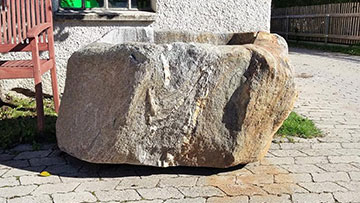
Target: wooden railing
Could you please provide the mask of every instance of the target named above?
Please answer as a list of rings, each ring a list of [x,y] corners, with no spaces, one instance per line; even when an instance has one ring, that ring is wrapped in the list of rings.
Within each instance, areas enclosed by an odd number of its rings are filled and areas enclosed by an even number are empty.
[[[332,4],[301,7],[297,7],[274,9],[272,13],[271,26],[271,31],[277,33],[290,40],[295,40],[318,41],[327,43],[352,44],[360,44],[360,2],[352,3]]]

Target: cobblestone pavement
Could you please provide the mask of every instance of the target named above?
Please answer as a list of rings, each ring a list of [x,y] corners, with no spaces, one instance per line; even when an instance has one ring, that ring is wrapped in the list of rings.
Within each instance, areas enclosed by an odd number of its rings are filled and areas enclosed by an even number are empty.
[[[192,203],[237,202],[347,202],[360,202],[360,57],[323,53],[298,49],[291,52],[291,59],[296,71],[299,96],[295,111],[314,120],[325,133],[326,137],[310,140],[298,139],[296,143],[287,143],[273,144],[269,154],[261,163],[255,163],[226,170],[202,168],[174,168],[162,169],[123,165],[100,165],[85,163],[60,152],[54,145],[42,146],[41,151],[33,151],[30,145],[20,145],[11,150],[0,152],[0,203],[29,202],[112,202],[165,203],[187,202]],[[48,177],[41,177],[37,175],[44,170],[49,171],[52,175]]]

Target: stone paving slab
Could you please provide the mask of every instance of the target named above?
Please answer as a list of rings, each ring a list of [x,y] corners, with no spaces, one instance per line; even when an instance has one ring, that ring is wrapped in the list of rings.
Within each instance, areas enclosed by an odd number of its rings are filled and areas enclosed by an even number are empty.
[[[162,169],[142,166],[116,165],[100,165],[83,162],[63,153],[53,144],[43,145],[39,151],[33,151],[31,145],[19,145],[10,150],[0,150],[0,203],[27,202],[45,203],[49,202],[110,202],[155,203],[216,203],[295,202],[313,203],[320,202],[360,202],[360,57],[298,49],[290,51],[291,62],[296,72],[296,81],[299,92],[299,99],[296,104],[295,111],[313,120],[323,131],[324,137],[308,140],[295,138],[295,143],[273,143],[269,153],[263,161],[229,169],[191,168],[183,167]],[[44,170],[49,171],[52,175],[48,177],[40,177],[39,173]]]

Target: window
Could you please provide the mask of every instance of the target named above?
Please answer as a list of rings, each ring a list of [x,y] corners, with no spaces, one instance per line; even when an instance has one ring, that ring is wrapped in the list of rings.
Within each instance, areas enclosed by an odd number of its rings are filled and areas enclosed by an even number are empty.
[[[77,10],[85,10],[96,9],[96,8],[100,9],[123,10],[151,10],[151,0],[60,0],[60,8],[66,9]]]

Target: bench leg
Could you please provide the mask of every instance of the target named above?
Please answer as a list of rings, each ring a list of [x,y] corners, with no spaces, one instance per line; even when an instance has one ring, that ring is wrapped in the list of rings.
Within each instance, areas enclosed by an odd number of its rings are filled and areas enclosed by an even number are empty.
[[[58,87],[56,73],[56,69],[54,66],[51,70],[51,74],[52,86],[53,95],[55,110],[56,113],[59,113],[59,108],[60,104],[59,97]]]
[[[39,134],[42,134],[44,131],[44,115],[43,98],[42,87],[42,83],[38,83],[35,87],[36,99],[37,118],[37,126]]]

